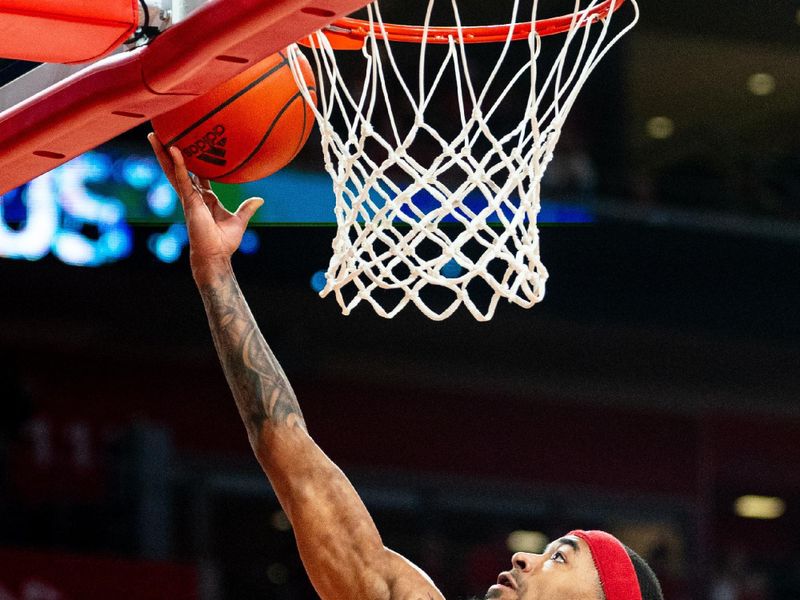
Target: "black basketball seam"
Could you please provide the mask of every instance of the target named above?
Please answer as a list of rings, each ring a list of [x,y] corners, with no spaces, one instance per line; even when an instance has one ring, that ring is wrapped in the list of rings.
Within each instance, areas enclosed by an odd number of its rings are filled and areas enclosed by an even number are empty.
[[[302,97],[302,92],[299,91],[287,101],[273,120],[265,134],[252,152],[239,163],[236,167],[229,171],[220,175],[215,175],[216,180],[229,176],[244,167],[249,160],[259,151],[266,141],[282,116],[297,99]],[[309,87],[307,90],[316,92],[315,87]]]
[[[218,106],[208,114],[200,118],[186,129],[164,145],[168,148],[203,122],[211,117],[240,97],[255,86],[273,74],[284,66],[288,64],[288,61],[281,51],[277,53],[284,59],[267,72],[252,82]]]
[[[303,124],[300,135],[298,139],[296,147],[291,159],[292,161],[297,155],[302,147],[302,141],[305,136],[305,132],[307,125],[307,110],[303,110]]]

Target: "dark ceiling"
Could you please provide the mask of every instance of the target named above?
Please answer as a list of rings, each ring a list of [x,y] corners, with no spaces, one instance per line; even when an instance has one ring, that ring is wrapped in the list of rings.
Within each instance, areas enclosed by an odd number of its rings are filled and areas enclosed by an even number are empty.
[[[641,2],[642,16],[641,29],[652,29],[667,33],[674,32],[683,35],[689,34],[725,38],[733,40],[746,40],[787,44],[797,49],[800,39],[800,25],[798,18],[800,3],[795,0],[770,0],[763,2],[757,2],[745,0],[705,0],[701,2],[673,2],[661,0],[656,2]]]

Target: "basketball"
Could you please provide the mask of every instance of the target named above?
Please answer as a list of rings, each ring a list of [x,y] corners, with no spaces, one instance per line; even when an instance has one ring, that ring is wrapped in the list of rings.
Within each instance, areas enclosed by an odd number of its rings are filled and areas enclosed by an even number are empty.
[[[182,106],[152,119],[151,123],[158,138],[167,147],[175,145],[182,150],[188,168],[198,176],[223,183],[239,183],[253,181],[268,176],[286,166],[297,154],[307,140],[314,122],[313,112],[296,85],[285,51],[281,51],[257,63],[230,80]],[[305,58],[300,56],[301,71],[316,103],[313,71]]]

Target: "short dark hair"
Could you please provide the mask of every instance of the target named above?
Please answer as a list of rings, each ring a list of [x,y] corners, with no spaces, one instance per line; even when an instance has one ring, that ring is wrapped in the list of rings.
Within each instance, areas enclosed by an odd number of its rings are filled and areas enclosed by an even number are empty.
[[[624,547],[631,560],[635,570],[641,594],[643,600],[664,600],[662,589],[656,575],[652,569],[641,556],[625,545]]]

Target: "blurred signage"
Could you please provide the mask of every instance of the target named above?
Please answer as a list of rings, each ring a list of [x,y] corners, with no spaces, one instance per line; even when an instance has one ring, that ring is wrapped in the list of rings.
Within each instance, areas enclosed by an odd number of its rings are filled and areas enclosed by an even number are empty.
[[[146,236],[146,249],[159,261],[170,263],[176,261],[186,248],[188,240],[178,199],[153,156],[111,145],[85,154],[0,197],[0,257],[22,260],[35,261],[51,255],[67,265],[80,266],[99,266],[123,260],[132,253],[136,235]],[[214,188],[224,205],[233,210],[246,198],[259,195],[267,201],[251,222],[256,225],[333,225],[335,199],[328,174],[285,169],[266,179],[240,185],[214,184]],[[594,220],[592,213],[580,205],[542,201],[539,223],[588,223]],[[260,246],[258,233],[250,228],[239,251],[249,254],[257,252]],[[413,200],[417,209],[427,210],[438,206],[438,200],[419,193]],[[486,202],[480,194],[466,197],[465,203],[476,213]],[[160,231],[133,232],[136,225],[149,226]]]
[[[90,153],[71,161],[69,168],[58,168],[3,196],[0,205],[0,255],[10,258],[37,260],[51,253],[63,262],[72,265],[95,266],[123,258],[131,252],[132,236],[126,220],[125,205],[117,198],[104,193],[92,185],[106,182],[112,175],[112,163],[105,155]]]
[[[0,549],[0,600],[81,600],[111,598],[115,600],[161,600],[167,598],[198,599],[197,572],[195,566],[167,563],[123,560],[53,553],[33,552],[9,549]]]
[[[147,233],[147,249],[160,261],[170,263],[179,258],[188,241],[177,196],[154,158],[135,154],[119,156],[99,150],[85,154],[0,197],[0,256],[13,259],[35,261],[51,255],[67,265],[80,266],[98,266],[119,261],[129,256],[134,248],[134,225],[151,225],[163,231]],[[250,230],[242,244],[242,252],[251,253],[258,249],[258,235]],[[232,204],[238,204],[238,198],[230,198]]]

